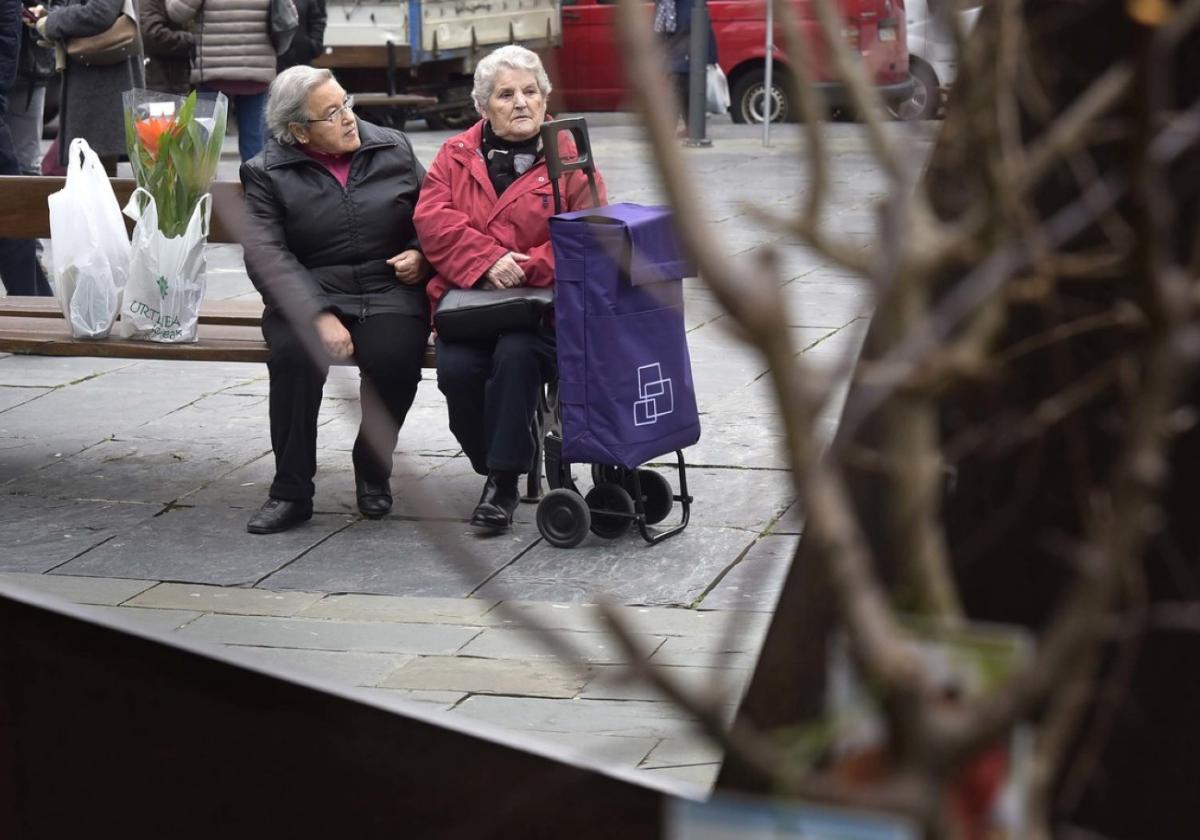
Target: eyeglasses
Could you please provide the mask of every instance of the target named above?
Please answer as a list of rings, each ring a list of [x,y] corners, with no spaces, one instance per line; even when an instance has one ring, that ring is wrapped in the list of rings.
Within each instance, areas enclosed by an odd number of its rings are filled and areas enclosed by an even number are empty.
[[[343,113],[352,111],[354,104],[354,99],[352,95],[346,97],[342,106],[337,108],[326,117],[304,120],[309,124],[320,122],[328,123],[330,126],[335,125]]]

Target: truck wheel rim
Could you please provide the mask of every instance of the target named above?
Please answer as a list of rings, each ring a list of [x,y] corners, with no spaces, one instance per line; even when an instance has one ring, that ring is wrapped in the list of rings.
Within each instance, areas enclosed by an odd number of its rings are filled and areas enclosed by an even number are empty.
[[[751,87],[746,96],[746,107],[748,122],[759,123],[764,122],[764,112],[767,99],[765,95],[765,84],[760,83]],[[771,98],[771,121],[780,121],[784,108],[784,99],[782,90],[772,83]]]

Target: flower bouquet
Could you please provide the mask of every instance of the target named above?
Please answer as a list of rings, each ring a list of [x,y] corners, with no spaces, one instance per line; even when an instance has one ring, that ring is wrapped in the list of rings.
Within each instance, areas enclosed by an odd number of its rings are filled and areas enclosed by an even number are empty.
[[[138,185],[123,212],[136,222],[131,244],[132,258],[120,316],[121,336],[163,342],[195,342],[200,305],[205,291],[206,262],[204,252],[211,210],[210,187],[216,172],[226,128],[227,101],[224,95],[200,98],[194,91],[185,98],[136,88],[124,94],[126,137],[130,162]]]

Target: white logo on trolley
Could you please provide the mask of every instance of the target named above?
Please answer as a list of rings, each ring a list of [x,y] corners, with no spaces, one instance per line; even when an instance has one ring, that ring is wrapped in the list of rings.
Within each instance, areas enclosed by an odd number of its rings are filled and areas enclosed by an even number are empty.
[[[641,366],[637,369],[639,398],[634,404],[634,421],[636,426],[655,424],[660,417],[670,415],[673,411],[673,391],[671,379],[663,376],[660,362]]]

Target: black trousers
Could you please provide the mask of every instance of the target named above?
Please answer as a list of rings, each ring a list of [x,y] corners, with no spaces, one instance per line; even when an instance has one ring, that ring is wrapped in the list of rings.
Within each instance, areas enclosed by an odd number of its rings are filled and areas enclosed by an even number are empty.
[[[360,395],[362,418],[352,457],[357,479],[382,483],[389,478],[398,432],[413,401],[421,375],[421,365],[430,330],[425,317],[394,314],[374,314],[361,321],[353,318],[342,318],[353,339],[355,361],[361,372]],[[322,351],[315,359],[298,334],[278,311],[270,311],[264,316],[262,330],[270,351],[268,366],[270,377],[269,415],[276,470],[269,496],[289,500],[311,499],[315,491],[317,422],[323,388],[328,372],[328,360]]]
[[[506,333],[491,342],[436,342],[438,385],[447,402],[450,428],[477,473],[485,475],[490,471],[527,472],[533,467],[536,449],[531,427],[543,386],[556,374],[556,346],[553,331],[533,332]]]

